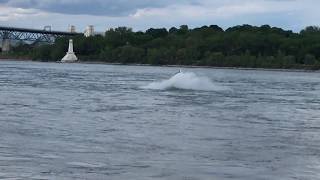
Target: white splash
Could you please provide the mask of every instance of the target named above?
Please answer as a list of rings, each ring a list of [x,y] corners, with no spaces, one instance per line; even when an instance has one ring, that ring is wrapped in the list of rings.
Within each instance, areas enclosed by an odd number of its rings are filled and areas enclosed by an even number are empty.
[[[180,72],[175,75],[170,78],[170,79],[159,82],[153,82],[146,86],[141,87],[147,89],[155,89],[159,90],[174,89],[198,90],[209,91],[214,91],[221,90],[221,88],[214,85],[210,79],[206,77],[197,76],[195,73],[189,72]]]

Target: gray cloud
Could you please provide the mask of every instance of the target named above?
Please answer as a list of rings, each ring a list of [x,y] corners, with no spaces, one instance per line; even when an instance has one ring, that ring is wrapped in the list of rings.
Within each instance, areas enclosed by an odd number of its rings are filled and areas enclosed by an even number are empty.
[[[81,14],[96,15],[119,16],[125,16],[129,14],[134,13],[137,9],[146,8],[155,8],[164,7],[168,5],[175,4],[197,4],[199,0],[178,0],[174,1],[170,0],[0,0],[0,3],[6,4],[7,6],[23,8],[32,8],[41,10],[49,12],[53,12],[67,14]]]
[[[132,27],[136,30],[144,30],[151,27],[165,27],[169,28],[173,26],[177,27],[182,24],[187,24],[191,27],[198,27],[204,25],[217,24],[225,28],[235,25],[246,24],[260,25],[265,24],[291,29],[298,31],[308,25],[319,25],[320,14],[318,8],[320,5],[320,1],[312,0],[209,0],[108,0],[8,0],[0,0],[0,23],[8,26],[29,27],[33,28],[37,27],[41,28],[45,25],[52,25],[55,30],[66,30],[69,24],[77,25],[77,29],[83,30],[87,24],[94,25],[98,31],[103,31],[107,28],[111,27],[124,26]]]
[[[164,8],[168,6],[177,5],[186,5],[205,6],[209,4],[218,7],[225,4],[237,4],[246,2],[249,0],[0,0],[0,5],[3,4],[10,7],[14,7],[27,9],[31,8],[36,9],[47,12],[76,15],[92,15],[117,17],[122,16],[127,16],[130,14],[134,14],[137,10],[141,9],[150,8]],[[253,3],[258,1],[263,2],[263,1],[267,2],[275,1],[273,2],[295,1],[297,0],[256,0],[254,1],[249,1]]]

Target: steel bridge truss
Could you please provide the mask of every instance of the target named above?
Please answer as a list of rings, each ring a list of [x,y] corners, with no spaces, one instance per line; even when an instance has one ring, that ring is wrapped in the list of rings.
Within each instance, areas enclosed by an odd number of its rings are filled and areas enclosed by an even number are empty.
[[[18,28],[4,27],[0,27],[0,38],[3,40],[7,40],[5,39],[12,40],[24,41],[35,42],[39,42],[54,43],[55,39],[59,37],[66,36],[71,36],[80,35],[80,33],[63,32],[57,31],[40,30],[30,29]]]
[[[56,35],[50,35],[37,33],[25,32],[6,31],[0,31],[0,37],[2,37],[2,39],[18,40],[27,41],[33,41],[42,42],[53,43],[56,38],[60,36]]]

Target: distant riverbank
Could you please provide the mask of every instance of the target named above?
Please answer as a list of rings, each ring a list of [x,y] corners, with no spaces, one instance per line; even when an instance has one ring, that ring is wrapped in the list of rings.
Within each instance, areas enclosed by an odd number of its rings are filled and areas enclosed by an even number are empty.
[[[163,65],[145,64],[129,63],[131,64],[125,63],[114,63],[102,61],[97,61],[79,60],[79,61],[75,63],[87,64],[91,64],[112,65],[117,65],[122,66],[120,65],[135,66],[151,66],[166,67],[187,68],[202,68],[223,69],[230,69],[249,70],[253,70],[274,71],[290,71],[294,72],[319,71],[320,69],[319,67],[302,66],[298,66],[294,68],[269,68],[241,67],[229,67],[213,66],[209,66],[189,65]],[[30,58],[25,57],[21,57],[17,58],[8,56],[4,57],[5,56],[0,56],[0,61],[23,61],[38,62],[49,63],[53,63],[56,61],[47,61],[33,60]]]
[[[320,28],[312,26],[306,28],[298,33],[292,31],[266,25],[260,26],[242,25],[229,28],[225,30],[218,26],[214,25],[191,29],[186,25],[183,25],[178,28],[173,27],[168,30],[164,28],[157,29],[151,28],[144,32],[134,32],[131,28],[125,27],[119,27],[114,29],[110,29],[105,32],[105,36],[99,36],[85,37],[81,35],[73,37],[74,47],[74,51],[80,60],[91,63],[140,64],[148,65],[164,66],[209,67],[247,68],[278,69],[299,69],[316,70],[320,69]],[[26,44],[22,43],[12,48],[5,58],[16,59],[32,59],[40,61],[49,61],[54,62],[62,58],[65,54],[68,48],[69,37],[61,37],[56,39],[54,44]]]
[[[266,25],[260,26],[242,25],[229,28],[225,30],[218,26],[214,25],[191,29],[186,25],[183,25],[178,28],[173,27],[168,30],[164,28],[157,29],[151,28],[144,32],[134,32],[131,28],[125,27],[119,27],[114,29],[110,29],[105,32],[105,36],[99,36],[85,37],[80,35],[73,37],[74,47],[74,51],[79,59],[102,63],[139,64],[147,64],[165,66],[167,65],[211,67],[248,68],[277,69],[304,69],[315,70],[320,69],[320,28],[312,26],[306,28],[298,33],[292,31]],[[19,59],[29,59],[51,61],[55,61],[62,58],[65,54],[68,48],[69,37],[62,37],[56,39],[54,44],[20,44],[16,47],[12,47],[9,55]]]
[[[0,60],[5,60],[10,61],[8,60],[19,61],[32,61],[30,57],[26,56],[22,56],[10,55],[0,54]]]

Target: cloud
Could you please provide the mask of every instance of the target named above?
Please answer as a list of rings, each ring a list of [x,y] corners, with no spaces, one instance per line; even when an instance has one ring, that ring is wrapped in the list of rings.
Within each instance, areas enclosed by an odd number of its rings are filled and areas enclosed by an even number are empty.
[[[30,17],[37,17],[42,14],[46,14],[38,11],[34,9],[26,9],[18,8],[6,7],[0,6],[0,21],[10,21],[21,20]]]
[[[152,7],[164,7],[168,5],[173,3],[171,0],[156,0],[158,1],[150,0],[11,0],[3,1],[6,5],[14,7],[27,8],[32,8],[50,12],[68,14],[79,14],[96,15],[119,16],[125,16],[136,11],[138,9]],[[194,0],[178,0],[174,3],[195,3]]]
[[[146,8],[137,10],[135,13],[130,16],[137,18],[162,16],[167,17],[172,17],[174,14],[174,17],[197,18],[202,17],[200,18],[210,17],[215,18],[220,17],[218,18],[224,17],[224,18],[228,17],[232,17],[237,15],[250,14],[260,13],[267,12],[267,9],[263,6],[259,4],[251,3],[247,3],[246,2],[239,4],[233,4],[229,5],[229,4],[218,6],[208,6],[209,3],[205,5],[172,5],[165,8]]]
[[[8,25],[41,28],[45,25],[52,25],[54,30],[66,30],[69,24],[76,25],[78,30],[82,31],[86,25],[93,24],[98,31],[105,31],[107,28],[119,26],[127,26],[132,27],[136,30],[144,30],[151,27],[166,27],[179,26],[183,23],[193,27],[216,24],[225,28],[236,25],[243,24],[261,25],[267,24],[293,30],[298,31],[308,25],[317,25],[320,18],[320,13],[317,7],[320,7],[320,1],[310,0],[222,0],[178,0],[174,1],[170,0],[98,0],[30,0],[0,0],[0,23]],[[23,20],[28,18],[28,22]]]

